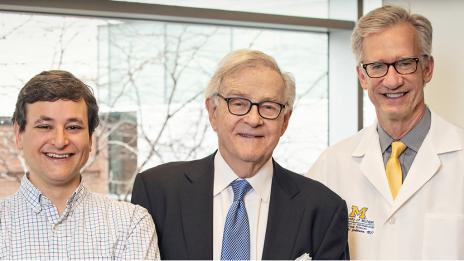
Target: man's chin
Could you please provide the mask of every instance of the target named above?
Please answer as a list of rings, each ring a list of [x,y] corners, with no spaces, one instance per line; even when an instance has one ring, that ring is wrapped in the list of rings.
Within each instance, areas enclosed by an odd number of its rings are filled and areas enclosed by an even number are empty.
[[[56,172],[50,173],[49,177],[50,181],[51,182],[56,185],[64,185],[69,184],[74,182],[78,179],[79,174],[77,173],[70,173],[69,171],[65,172],[66,171],[62,171],[60,172]]]
[[[386,120],[391,121],[400,121],[404,119],[408,113],[405,109],[401,109],[401,108],[396,107],[394,108],[388,108],[382,111],[384,112],[381,113],[381,117]]]
[[[258,164],[263,162],[266,161],[266,156],[262,154],[250,152],[246,152],[248,153],[242,153],[240,156],[240,160],[245,163],[250,163],[248,164],[256,163]]]

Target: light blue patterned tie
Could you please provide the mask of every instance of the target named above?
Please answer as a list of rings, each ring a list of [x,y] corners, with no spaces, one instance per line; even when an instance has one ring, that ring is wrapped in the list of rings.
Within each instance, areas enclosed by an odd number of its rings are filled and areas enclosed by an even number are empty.
[[[243,199],[246,194],[251,188],[250,184],[245,180],[236,180],[231,183],[234,194],[234,200],[228,212],[225,224],[224,231],[221,255],[221,260],[246,260],[250,259],[250,236],[248,216]]]

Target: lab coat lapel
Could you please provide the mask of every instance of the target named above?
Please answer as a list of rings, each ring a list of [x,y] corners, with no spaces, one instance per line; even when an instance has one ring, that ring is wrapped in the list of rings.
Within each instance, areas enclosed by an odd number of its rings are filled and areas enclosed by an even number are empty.
[[[436,114],[432,112],[431,127],[418,152],[411,167],[395,201],[394,206],[387,219],[392,215],[412,197],[431,179],[436,175],[440,175],[439,171],[442,163],[439,155],[463,149],[463,145],[459,142],[461,137],[456,133],[455,128],[441,118]]]
[[[365,130],[364,137],[359,144],[355,149],[352,155],[353,159],[359,161],[359,166],[363,174],[373,186],[383,197],[389,204],[393,204],[393,200],[388,186],[388,182],[386,177],[380,145],[379,138],[376,127],[378,125],[374,124]]]
[[[394,202],[393,207],[387,217],[387,220],[392,215],[403,205],[429,181],[438,171],[441,164],[440,160],[437,154],[432,147],[429,140],[426,138],[420,148],[406,177]]]

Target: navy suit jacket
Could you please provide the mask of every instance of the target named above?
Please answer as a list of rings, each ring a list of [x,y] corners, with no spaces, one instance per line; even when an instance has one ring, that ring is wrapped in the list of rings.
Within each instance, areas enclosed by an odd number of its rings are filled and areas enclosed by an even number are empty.
[[[132,196],[132,203],[141,205],[147,209],[154,219],[158,236],[161,259],[201,259],[205,260],[213,258],[213,196],[214,154],[205,158],[193,161],[167,163],[142,172],[135,179]],[[271,193],[267,225],[262,259],[278,259],[283,260],[296,259],[307,252],[313,259],[349,259],[347,236],[347,209],[345,201],[320,183],[285,169],[273,161],[274,172],[272,182]]]

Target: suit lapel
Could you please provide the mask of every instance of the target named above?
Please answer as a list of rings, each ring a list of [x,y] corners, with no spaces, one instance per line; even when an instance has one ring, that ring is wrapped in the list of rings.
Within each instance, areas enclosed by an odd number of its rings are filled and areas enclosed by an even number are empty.
[[[211,260],[213,257],[213,251],[212,247],[213,243],[213,194],[214,154],[197,162],[185,173],[185,181],[181,190],[181,215],[184,235],[188,256],[186,259],[207,259]]]
[[[299,192],[298,188],[289,177],[285,174],[285,170],[274,161],[274,170],[272,184],[267,226],[262,258],[263,260],[272,259],[286,259],[293,254],[292,253],[299,229],[304,211],[296,203],[294,199]]]

